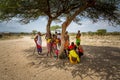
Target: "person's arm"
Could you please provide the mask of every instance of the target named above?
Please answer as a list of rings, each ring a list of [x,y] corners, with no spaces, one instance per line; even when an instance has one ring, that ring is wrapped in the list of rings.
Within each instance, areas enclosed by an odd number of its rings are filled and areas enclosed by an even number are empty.
[[[36,44],[38,36],[35,36],[34,40]]]
[[[47,34],[45,33],[43,34],[40,35],[43,36]]]
[[[81,51],[83,54],[84,51],[82,47],[83,46],[79,46],[80,53]]]

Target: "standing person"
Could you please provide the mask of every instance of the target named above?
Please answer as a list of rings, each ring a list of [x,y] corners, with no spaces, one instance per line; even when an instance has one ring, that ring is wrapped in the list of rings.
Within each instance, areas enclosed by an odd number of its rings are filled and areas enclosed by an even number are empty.
[[[55,54],[57,58],[55,59],[58,59],[58,53],[57,44],[55,36],[53,36],[52,45],[52,50],[54,54],[55,52],[54,56]]]
[[[57,46],[58,50],[60,50],[61,44],[61,33],[58,33],[57,40],[58,38],[58,45]]]
[[[76,46],[79,42],[80,44],[81,38],[80,40],[81,34],[79,29],[78,32],[76,35]]]
[[[57,49],[60,50],[61,42],[61,36],[60,32],[58,33],[57,34],[57,30],[55,33],[57,46]]]
[[[69,41],[70,41],[69,38],[68,32],[66,30],[64,37],[65,42],[64,47],[64,51],[68,57],[68,53]]]
[[[47,50],[48,50],[47,55],[47,57],[49,53],[52,58],[52,42],[51,33],[46,33],[45,40],[46,38],[47,46]]]
[[[38,54],[42,53],[42,41],[41,36],[42,36],[40,32],[38,32],[34,39],[35,43],[36,43],[37,49]]]

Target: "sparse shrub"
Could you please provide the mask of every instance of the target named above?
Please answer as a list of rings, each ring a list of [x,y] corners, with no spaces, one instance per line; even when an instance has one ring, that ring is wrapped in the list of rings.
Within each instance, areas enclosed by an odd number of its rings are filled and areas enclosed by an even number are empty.
[[[4,35],[0,34],[0,38],[3,38],[3,36]]]
[[[107,31],[105,30],[107,29],[99,29],[98,31],[97,29],[97,34],[100,35],[105,35]]]
[[[32,30],[32,34],[35,35],[37,32],[37,30]]]

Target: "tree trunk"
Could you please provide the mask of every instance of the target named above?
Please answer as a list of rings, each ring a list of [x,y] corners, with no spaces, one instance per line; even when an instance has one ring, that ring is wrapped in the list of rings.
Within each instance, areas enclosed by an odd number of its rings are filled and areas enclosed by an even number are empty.
[[[68,16],[66,20],[62,25],[62,29],[61,38],[61,45],[60,54],[59,54],[60,56],[63,51],[64,49],[64,44],[65,42],[64,37],[66,29],[68,26],[72,21],[79,13],[83,11],[87,8],[88,8],[87,4],[85,4],[85,5],[81,7],[77,10],[75,12],[72,16]]]
[[[51,37],[50,33],[51,34],[50,26],[52,22],[52,18],[49,17],[46,29],[47,33],[46,31],[47,35],[47,38],[50,38]]]
[[[60,54],[63,52],[64,48],[65,41],[64,36],[67,28],[70,23],[69,19],[68,19],[62,24],[62,28],[61,39],[61,45]],[[71,21],[72,21],[72,20],[71,19]]]

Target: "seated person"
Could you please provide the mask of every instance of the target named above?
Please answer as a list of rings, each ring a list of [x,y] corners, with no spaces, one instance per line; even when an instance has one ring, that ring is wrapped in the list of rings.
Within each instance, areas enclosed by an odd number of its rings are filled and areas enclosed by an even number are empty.
[[[77,45],[77,52],[79,56],[80,59],[81,57],[82,55],[83,57],[83,52],[84,52],[82,47],[79,42]]]
[[[75,46],[73,41],[69,47],[69,56],[68,54],[69,59],[72,64],[76,64],[76,63],[80,62],[80,59],[76,51],[76,44]]]
[[[75,64],[79,63],[80,61],[80,59],[78,55],[75,50],[73,50],[73,49],[69,51],[69,53],[68,58],[69,56],[70,63]]]
[[[72,50],[72,49],[76,50],[77,47],[76,46],[73,41],[72,43],[71,41],[71,44],[68,49],[68,50]]]

